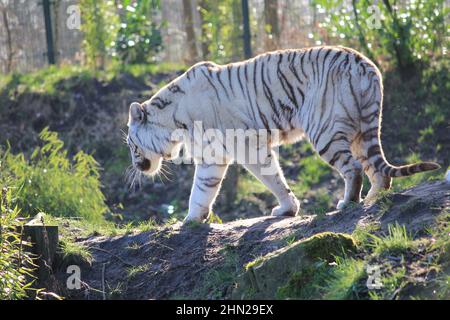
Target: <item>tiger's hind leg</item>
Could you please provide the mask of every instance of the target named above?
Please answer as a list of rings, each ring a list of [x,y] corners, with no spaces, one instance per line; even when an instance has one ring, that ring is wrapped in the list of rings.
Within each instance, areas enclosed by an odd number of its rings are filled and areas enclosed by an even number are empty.
[[[339,200],[337,205],[337,209],[342,209],[351,202],[359,203],[361,199],[362,181],[362,164],[355,158],[351,149],[350,139],[341,132],[337,132],[325,147],[319,150],[319,155],[327,162],[338,171],[345,181],[345,190],[343,199]]]
[[[363,161],[364,169],[365,167],[365,172],[368,177],[371,184],[371,188],[365,198],[365,203],[369,203],[376,199],[380,191],[386,190],[390,190],[392,178],[387,176],[382,175],[380,172],[376,171],[376,169],[365,161]]]

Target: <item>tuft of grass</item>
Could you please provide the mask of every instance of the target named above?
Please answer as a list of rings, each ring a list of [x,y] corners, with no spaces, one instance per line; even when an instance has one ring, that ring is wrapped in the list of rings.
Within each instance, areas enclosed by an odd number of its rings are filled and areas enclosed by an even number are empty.
[[[370,247],[373,241],[372,242],[373,237],[372,236],[375,231],[379,230],[380,227],[379,224],[373,223],[372,224],[368,224],[363,226],[357,226],[353,232],[352,231],[352,236],[355,240],[356,244],[362,249]]]
[[[138,224],[137,229],[142,232],[145,232],[154,230],[158,228],[158,226],[157,222],[153,219],[151,217],[151,219],[144,221],[142,221]]]
[[[131,279],[137,276],[141,273],[145,272],[149,270],[150,266],[149,264],[144,264],[139,266],[127,268],[127,277]]]
[[[326,285],[321,287],[320,290],[324,292],[323,299],[333,300],[358,299],[360,298],[359,292],[366,289],[361,287],[361,281],[366,275],[364,267],[364,261],[356,259],[336,257],[336,263],[331,272],[328,280],[326,280]]]
[[[381,190],[377,196],[377,201],[376,201],[379,207],[379,211],[378,212],[381,216],[383,215],[391,209],[394,203],[393,202],[390,196],[391,196],[393,192],[392,188],[388,190]]]
[[[126,286],[123,282],[119,282],[112,286],[108,283],[108,292],[107,292],[109,301],[110,300],[116,300],[121,299],[123,298],[126,291]]]
[[[378,255],[391,254],[399,254],[404,253],[414,247],[414,242],[411,237],[408,233],[405,227],[396,223],[395,225],[388,225],[388,232],[387,236],[383,237],[379,237],[371,234],[373,252]]]
[[[80,243],[75,242],[70,240],[66,238],[66,239],[60,241],[60,246],[63,257],[64,260],[69,259],[69,260],[79,264],[85,263],[91,265],[93,260],[92,254],[87,247]]]
[[[248,263],[244,266],[245,270],[250,270],[248,269],[253,268],[257,267],[263,263],[265,259],[264,258],[263,256],[259,256],[254,260]]]
[[[214,223],[219,224],[223,224],[223,222],[221,218],[216,214],[212,211],[211,211],[209,215],[207,223],[208,222],[210,224]]]

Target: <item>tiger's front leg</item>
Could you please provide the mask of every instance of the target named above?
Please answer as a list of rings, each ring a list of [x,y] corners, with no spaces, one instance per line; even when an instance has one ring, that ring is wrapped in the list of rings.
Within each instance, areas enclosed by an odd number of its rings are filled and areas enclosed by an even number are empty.
[[[222,181],[226,173],[228,166],[227,164],[219,165],[197,164],[195,172],[193,185],[191,191],[188,214],[184,221],[185,222],[195,221],[202,222],[207,219],[211,210],[216,197],[220,189]]]
[[[247,164],[243,166],[248,170],[270,190],[274,194],[280,204],[273,209],[271,214],[274,216],[295,216],[299,212],[300,204],[298,200],[287,184],[279,164],[277,156],[272,149],[264,163],[254,164]]]

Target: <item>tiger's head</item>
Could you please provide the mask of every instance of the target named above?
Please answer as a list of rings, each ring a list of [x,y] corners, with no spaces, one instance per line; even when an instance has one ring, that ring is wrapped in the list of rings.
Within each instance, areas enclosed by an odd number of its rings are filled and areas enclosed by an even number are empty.
[[[128,128],[127,143],[130,149],[133,167],[144,174],[152,176],[160,171],[163,160],[169,160],[178,156],[181,148],[181,141],[172,139],[172,133],[174,129],[172,118],[173,109],[171,105],[173,101],[163,98],[164,95],[157,94],[149,100],[141,104],[136,102],[131,103],[129,111]]]

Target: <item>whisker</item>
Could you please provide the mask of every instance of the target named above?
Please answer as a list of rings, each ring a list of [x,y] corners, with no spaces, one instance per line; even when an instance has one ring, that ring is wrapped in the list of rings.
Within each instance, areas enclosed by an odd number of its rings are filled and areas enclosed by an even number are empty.
[[[126,144],[128,144],[128,139],[127,141],[128,135],[129,134],[124,131],[126,130],[121,129],[120,130],[122,134],[122,141]]]
[[[172,180],[166,175],[170,175],[170,172],[165,171],[168,170],[163,167],[160,168],[160,173],[168,182],[172,182]]]

